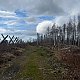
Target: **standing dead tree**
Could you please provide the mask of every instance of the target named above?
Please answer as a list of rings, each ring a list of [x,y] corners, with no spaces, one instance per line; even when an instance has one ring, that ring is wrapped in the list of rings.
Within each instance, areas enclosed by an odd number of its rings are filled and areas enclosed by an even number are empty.
[[[75,15],[73,19],[69,19],[71,20],[66,24],[63,24],[63,26],[59,26],[61,27],[55,25],[54,23],[52,27],[51,30],[49,26],[47,29],[47,30],[46,34],[42,35],[42,34],[37,33],[37,44],[42,44],[40,43],[44,44],[45,42],[45,45],[49,45],[48,44],[56,46],[60,44],[65,45],[75,45],[80,46],[80,16],[78,16],[78,22],[75,21],[77,21],[75,17]]]
[[[66,39],[66,24],[63,24],[63,44],[65,44],[65,39],[66,41],[65,37]]]
[[[37,45],[39,45],[40,41],[40,36],[38,32],[37,34]]]

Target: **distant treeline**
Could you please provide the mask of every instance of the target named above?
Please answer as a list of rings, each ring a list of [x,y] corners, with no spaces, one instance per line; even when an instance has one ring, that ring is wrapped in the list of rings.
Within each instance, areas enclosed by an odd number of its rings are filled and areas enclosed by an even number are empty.
[[[55,22],[50,30],[49,26],[47,29],[47,33],[44,35],[45,34],[41,34],[37,33],[37,45],[44,45],[48,44],[56,46],[57,45],[62,44],[71,45],[75,45],[80,46],[80,17],[79,15],[77,20],[75,19],[75,15],[74,18],[69,20],[69,21],[66,25],[65,23],[61,26],[57,26]]]

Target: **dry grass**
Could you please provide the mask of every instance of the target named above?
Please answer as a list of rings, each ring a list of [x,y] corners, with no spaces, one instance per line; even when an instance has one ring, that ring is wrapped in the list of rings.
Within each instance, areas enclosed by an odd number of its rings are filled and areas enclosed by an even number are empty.
[[[63,64],[64,62],[67,66],[67,70],[68,68],[67,72],[66,76],[65,76],[67,80],[80,80],[80,49],[79,48],[74,46],[71,46],[67,48],[64,48],[58,51],[58,55],[56,56],[60,59],[58,60],[61,60]]]

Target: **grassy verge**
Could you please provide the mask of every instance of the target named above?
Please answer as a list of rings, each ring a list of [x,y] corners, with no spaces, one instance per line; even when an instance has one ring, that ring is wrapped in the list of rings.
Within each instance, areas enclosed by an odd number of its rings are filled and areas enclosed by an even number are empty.
[[[62,77],[64,70],[64,68],[62,64],[60,64],[60,63],[56,58],[54,53],[52,53],[46,49],[42,47],[35,47],[31,46],[25,50],[24,55],[25,56],[23,60],[22,62],[21,60],[21,67],[20,71],[16,74],[16,76],[14,80],[27,80],[25,79],[34,80],[63,80]]]

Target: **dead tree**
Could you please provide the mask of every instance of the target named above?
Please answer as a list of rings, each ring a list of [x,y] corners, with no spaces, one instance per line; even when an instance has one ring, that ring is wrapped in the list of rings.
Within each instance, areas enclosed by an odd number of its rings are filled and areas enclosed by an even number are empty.
[[[59,31],[60,41],[61,45],[63,42],[63,38],[62,27],[59,27]]]
[[[67,26],[67,44],[70,45],[72,44],[71,36],[73,31],[72,22],[73,21],[70,21]]]
[[[37,45],[41,44],[40,43],[40,36],[38,32],[37,34]]]
[[[66,34],[66,24],[64,24],[63,27],[63,44],[65,44],[65,40]]]
[[[72,37],[73,41],[73,45],[76,45],[76,28],[75,19],[75,15],[74,17],[73,28],[73,39]]]
[[[52,40],[52,44],[55,45],[55,25],[54,23],[51,30]]]
[[[80,15],[78,15],[78,22],[77,29],[77,33],[78,39],[77,37],[78,41],[77,39],[78,43],[78,46],[80,46],[79,43],[80,45],[80,40],[79,42],[80,38],[79,40],[80,36]]]
[[[50,28],[48,26],[47,31],[47,43],[50,44]]]

